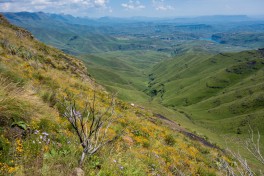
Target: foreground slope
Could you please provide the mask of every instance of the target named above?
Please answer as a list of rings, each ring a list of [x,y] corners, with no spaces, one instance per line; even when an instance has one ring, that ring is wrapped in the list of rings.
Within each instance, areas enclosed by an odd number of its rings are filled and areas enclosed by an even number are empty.
[[[53,48],[47,46],[35,40],[29,32],[8,23],[4,18],[0,15],[0,132],[0,175],[71,175],[82,151],[75,133],[67,120],[62,117],[63,109],[61,105],[65,97],[75,98],[77,106],[82,107],[87,99],[91,99],[94,91],[96,92],[96,110],[100,112],[107,108],[109,97],[102,87],[94,84],[92,79],[88,75],[82,62]],[[95,155],[87,159],[83,167],[86,175],[180,175],[184,174],[191,175],[221,175],[221,161],[234,162],[226,157],[218,150],[206,147],[199,143],[191,140],[181,134],[162,125],[161,121],[155,118],[151,111],[144,110],[140,107],[131,106],[117,99],[114,114],[120,118],[109,131],[109,135],[113,136],[120,131],[125,131],[116,141],[106,146]]]

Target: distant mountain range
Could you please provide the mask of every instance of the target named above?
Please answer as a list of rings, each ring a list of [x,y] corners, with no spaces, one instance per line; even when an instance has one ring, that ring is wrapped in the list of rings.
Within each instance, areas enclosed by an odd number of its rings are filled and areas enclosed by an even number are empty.
[[[55,20],[72,24],[89,25],[102,25],[105,23],[131,23],[143,21],[144,22],[157,22],[164,21],[168,22],[185,23],[192,23],[199,22],[197,23],[213,22],[211,23],[218,22],[233,22],[252,21],[259,20],[258,18],[248,17],[250,16],[244,15],[222,15],[206,16],[192,17],[188,17],[172,18],[174,17],[166,18],[148,17],[138,16],[126,18],[116,17],[111,17],[107,16],[99,18],[77,17],[71,16],[73,15],[57,14],[53,14],[41,12],[19,12],[15,13],[11,12],[4,12],[3,14],[10,20],[18,20],[21,18],[25,19],[38,20],[43,20],[51,18]]]
[[[257,48],[262,46],[262,42],[257,38],[263,36],[263,28],[264,22],[259,19],[251,18],[245,15],[227,16],[207,16],[188,18],[160,18],[138,17],[125,18],[105,17],[94,19],[61,14],[51,14],[40,12],[33,13],[29,12],[8,13],[3,13],[6,18],[12,23],[27,29],[38,39],[57,48],[74,55],[111,51],[136,50],[148,50],[161,51],[170,53],[174,53],[174,46],[184,41],[206,39],[210,39],[214,40],[213,35],[219,34],[227,36],[232,35],[233,31],[247,32],[243,36],[247,37],[249,42],[242,41],[240,35],[230,40],[226,37],[222,43],[232,45],[241,46],[247,48]],[[258,31],[256,41],[251,39],[251,35],[255,35]],[[238,42],[235,38],[239,38]]]

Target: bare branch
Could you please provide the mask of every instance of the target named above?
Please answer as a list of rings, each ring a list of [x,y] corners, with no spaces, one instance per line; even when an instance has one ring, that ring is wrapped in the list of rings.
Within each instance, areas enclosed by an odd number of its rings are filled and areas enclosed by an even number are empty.
[[[249,128],[249,133],[250,137],[249,139],[245,141],[245,145],[244,145],[247,150],[258,160],[263,164],[264,164],[264,158],[260,150],[260,134],[258,130],[258,134],[257,139],[255,142],[254,136],[254,132],[250,125]]]
[[[118,134],[114,137],[110,138],[108,131],[112,124],[116,121],[118,117],[113,117],[115,104],[115,99],[114,95],[111,96],[111,100],[108,107],[104,112],[99,114],[95,109],[96,105],[95,100],[96,102],[96,96],[94,91],[92,102],[87,101],[87,102],[81,114],[77,109],[75,101],[69,103],[69,105],[64,105],[65,108],[64,117],[66,117],[76,132],[80,142],[83,148],[83,152],[80,159],[79,164],[81,168],[86,155],[92,155],[96,153],[100,148],[107,144],[112,142],[120,136]]]
[[[259,174],[255,173],[248,164],[247,160],[242,157],[238,151],[237,153],[230,151],[232,150],[227,149],[227,153],[228,151],[234,159],[238,162],[235,169],[230,166],[227,162],[223,160],[220,165],[222,170],[226,171],[227,175],[233,176],[235,172],[235,171],[239,173],[240,176],[248,176],[263,175],[261,170],[260,169]],[[258,135],[256,140],[254,137],[254,132],[250,125],[248,130],[249,134],[249,138],[245,140],[242,142],[242,146],[258,160],[259,160],[262,165],[264,165],[264,159],[260,149],[260,134],[258,130]]]

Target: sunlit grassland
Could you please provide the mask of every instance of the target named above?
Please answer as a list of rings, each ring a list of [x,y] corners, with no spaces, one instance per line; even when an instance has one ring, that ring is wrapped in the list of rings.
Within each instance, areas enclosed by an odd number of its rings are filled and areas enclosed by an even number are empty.
[[[135,103],[152,111],[163,115],[177,122],[190,131],[197,133],[223,148],[231,147],[234,151],[238,150],[258,168],[258,163],[244,150],[240,146],[241,144],[237,143],[237,139],[245,139],[248,135],[248,128],[250,124],[254,128],[255,132],[259,131],[263,135],[263,124],[258,122],[263,121],[263,60],[261,55],[256,51],[248,51],[237,53],[225,53],[215,54],[202,51],[199,52],[190,50],[183,54],[173,57],[168,57],[165,55],[158,55],[157,60],[154,52],[151,58],[145,57],[146,53],[141,57],[136,51],[126,52],[110,52],[87,56],[82,57],[92,75],[110,91],[118,92],[120,98],[131,103]],[[156,95],[151,94],[152,90],[156,90]],[[260,144],[264,146],[263,139]],[[136,66],[135,63],[141,63]]]
[[[72,175],[77,165],[82,149],[74,130],[63,116],[64,111],[62,104],[65,99],[74,99],[79,109],[84,108],[86,101],[90,99],[96,91],[96,111],[99,115],[107,109],[110,100],[109,95],[101,86],[95,83],[88,74],[86,68],[82,62],[54,48],[45,45],[36,40],[26,31],[11,25],[0,16],[0,111],[0,157],[0,175]],[[101,151],[87,159],[82,169],[89,175],[145,175],[149,174],[172,175],[184,172],[189,175],[218,175],[223,172],[217,168],[217,162],[221,160],[230,160],[221,151],[206,147],[199,143],[191,140],[180,133],[176,133],[162,124],[159,120],[154,118],[153,112],[139,107],[134,107],[127,103],[117,99],[114,114],[118,119],[108,131],[108,136],[114,136],[120,131],[124,131],[124,134],[111,144],[104,147]],[[134,82],[141,85],[139,80]]]

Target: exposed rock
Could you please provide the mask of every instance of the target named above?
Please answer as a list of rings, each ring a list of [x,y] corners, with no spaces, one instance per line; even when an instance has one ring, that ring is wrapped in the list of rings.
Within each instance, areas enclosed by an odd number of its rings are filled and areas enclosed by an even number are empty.
[[[13,139],[18,138],[22,138],[24,132],[25,131],[17,126],[14,127],[10,128],[8,135],[7,133],[8,137],[8,138]]]
[[[77,167],[78,168],[75,168],[72,176],[84,176],[85,174],[83,170],[81,168]]]
[[[132,138],[128,136],[124,136],[122,137],[125,142],[126,143],[130,145],[132,145],[134,142]]]

